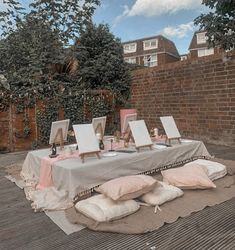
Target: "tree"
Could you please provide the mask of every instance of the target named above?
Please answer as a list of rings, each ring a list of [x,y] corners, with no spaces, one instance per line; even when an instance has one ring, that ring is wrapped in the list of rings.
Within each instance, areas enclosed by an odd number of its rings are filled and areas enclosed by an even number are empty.
[[[93,89],[101,88],[110,90],[114,92],[119,98],[122,103],[127,99],[129,95],[130,81],[130,76],[128,67],[123,58],[123,48],[120,39],[114,37],[114,36],[110,31],[108,25],[103,24],[97,25],[89,23],[86,28],[81,34],[75,46],[77,50],[79,65],[79,73],[83,79],[87,84],[87,86]]]
[[[228,50],[235,47],[235,0],[204,0],[201,2],[212,10],[206,14],[202,14],[194,20],[195,25],[199,25],[201,30],[205,30],[208,40],[210,46],[217,46],[222,48]]]
[[[100,0],[52,0],[54,1],[48,0],[35,0],[30,6],[32,9],[31,14],[36,16],[49,24],[52,29],[59,31],[60,40],[64,42],[67,46],[72,38],[74,40],[78,37],[80,33],[84,28],[86,24],[90,22],[93,15],[96,7],[100,4]]]
[[[0,12],[0,27],[2,39],[0,41],[0,65],[2,73],[7,79],[10,87],[10,91],[1,87],[2,97],[5,93],[7,100],[10,96],[13,99],[24,97],[45,97],[54,95],[58,95],[63,86],[62,86],[64,79],[58,78],[57,72],[49,69],[51,65],[62,64],[66,61],[67,48],[69,41],[74,40],[78,37],[80,32],[84,29],[84,25],[90,21],[96,7],[99,3],[99,0],[35,0],[30,6],[28,13],[22,7],[18,1],[14,0],[5,0],[6,8]]]

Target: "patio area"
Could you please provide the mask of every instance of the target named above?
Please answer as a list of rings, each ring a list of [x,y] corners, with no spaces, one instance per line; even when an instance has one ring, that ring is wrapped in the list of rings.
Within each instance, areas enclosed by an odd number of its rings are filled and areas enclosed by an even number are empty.
[[[0,183],[1,187],[0,194],[1,203],[0,214],[0,222],[1,226],[0,233],[0,249],[5,249],[9,250],[18,249],[26,250],[43,249],[80,249],[152,249],[167,249],[233,249],[235,242],[235,198],[232,199],[219,205],[209,207],[186,218],[181,218],[174,223],[165,225],[158,230],[150,233],[138,235],[131,235],[108,233],[94,232],[87,229],[74,233],[68,236],[61,230],[43,213],[34,213],[29,203],[25,198],[25,193],[5,178],[4,167],[16,163],[22,162],[28,152],[18,152],[0,155],[1,166],[0,169]],[[234,148],[209,144],[206,144],[208,151],[217,158],[229,160],[235,160]]]

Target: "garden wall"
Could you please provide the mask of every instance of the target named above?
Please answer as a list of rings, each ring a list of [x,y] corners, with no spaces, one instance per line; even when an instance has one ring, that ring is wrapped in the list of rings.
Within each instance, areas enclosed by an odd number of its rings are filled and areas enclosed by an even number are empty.
[[[0,113],[0,152],[16,151],[23,150],[27,150],[32,148],[33,142],[37,141],[37,135],[36,114],[36,105],[35,108],[28,109],[23,113],[18,114],[16,111],[16,106],[11,104],[8,110]],[[27,124],[27,128],[30,129],[30,133],[29,137],[24,131],[25,127],[25,117],[26,113],[28,118]]]
[[[36,103],[32,108],[23,108],[20,113],[17,104],[10,104],[9,108],[5,111],[0,111],[0,153],[26,150],[30,150],[36,147],[48,146],[51,122],[57,120],[66,119],[70,118],[72,123],[90,123],[93,116],[100,116],[107,115],[107,124],[106,128],[109,130],[114,123],[114,113],[104,114],[101,112],[108,112],[106,107],[108,106],[112,109],[114,109],[114,96],[110,91],[102,90],[91,91],[82,98],[77,98],[79,102],[79,106],[76,106],[76,103],[72,102],[68,102],[65,109],[60,107],[56,109],[55,101],[46,102],[38,101]],[[105,101],[98,102],[97,97],[100,101],[100,97]],[[91,106],[91,98],[93,100]],[[67,111],[70,110],[70,113]]]
[[[140,69],[133,71],[132,78],[132,106],[138,110],[138,118],[145,120],[149,128],[158,127],[163,134],[163,130],[159,118],[161,116],[171,115],[174,117],[178,127],[183,137],[198,139],[211,143],[235,146],[235,52],[230,53],[201,58],[191,61],[188,60],[151,68]]]

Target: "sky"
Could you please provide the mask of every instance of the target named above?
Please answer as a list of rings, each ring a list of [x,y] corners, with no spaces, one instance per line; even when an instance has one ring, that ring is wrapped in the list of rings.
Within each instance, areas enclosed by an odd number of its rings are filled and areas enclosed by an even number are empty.
[[[208,10],[201,4],[202,0],[101,0],[101,5],[96,9],[93,21],[98,24],[101,23],[109,24],[111,32],[123,42],[161,34],[174,42],[180,54],[188,53],[188,48],[194,31],[199,29],[193,25],[193,20],[202,13],[206,13]],[[26,5],[33,0],[22,0],[21,2]],[[3,0],[0,0],[0,7],[1,9]]]
[[[153,36],[161,34],[174,42],[180,54],[188,53],[188,48],[190,44],[194,31],[199,28],[193,25],[193,20],[202,13],[208,12],[205,6],[201,5],[202,0],[102,0],[101,6],[97,8],[93,19],[97,23],[108,23],[113,34],[118,37],[121,38],[122,42]]]

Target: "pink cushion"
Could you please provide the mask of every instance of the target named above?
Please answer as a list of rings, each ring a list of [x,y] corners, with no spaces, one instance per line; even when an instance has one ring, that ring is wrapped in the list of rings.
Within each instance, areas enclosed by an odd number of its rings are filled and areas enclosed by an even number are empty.
[[[113,200],[126,200],[133,199],[147,192],[148,192],[154,188],[154,186],[157,182],[153,177],[144,175],[137,175],[133,176],[129,176],[117,178],[109,181],[103,184],[96,189],[96,191],[105,195]]]
[[[197,164],[192,164],[194,165],[190,165],[172,169],[166,170],[161,172],[163,176],[163,181],[171,185],[176,186],[183,189],[200,189],[213,188],[217,188],[214,184],[209,178],[207,174],[206,169],[204,166]]]

